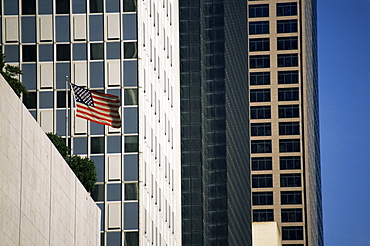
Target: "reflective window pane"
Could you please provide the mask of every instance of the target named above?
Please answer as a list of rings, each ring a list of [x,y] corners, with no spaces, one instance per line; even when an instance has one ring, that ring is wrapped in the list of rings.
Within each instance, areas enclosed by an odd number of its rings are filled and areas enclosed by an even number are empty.
[[[102,43],[91,43],[90,46],[90,56],[91,60],[103,60],[104,58],[104,44]]]
[[[96,168],[97,178],[97,182],[104,182],[104,156],[91,156],[90,158],[94,163]]]
[[[39,96],[40,98],[40,103],[39,107],[42,108],[53,108],[53,93],[52,91],[49,91],[45,92],[40,92]]]
[[[107,201],[121,201],[121,184],[108,184],[107,187]]]
[[[120,5],[119,4],[120,1],[118,0],[106,0],[106,12],[119,12]]]
[[[103,11],[103,0],[90,0],[90,13],[102,13]]]
[[[94,201],[104,201],[105,195],[105,193],[104,184],[97,184],[99,185],[95,185],[93,192],[91,193],[91,197],[92,197]]]
[[[17,15],[18,13],[18,1],[12,0],[4,0],[4,14],[7,15]]]
[[[69,42],[70,40],[70,29],[69,16],[56,16],[55,19],[56,25],[55,23],[56,33],[56,41],[59,42]]]
[[[36,45],[23,45],[22,48],[22,58],[23,62],[36,62]]]
[[[124,180],[127,181],[137,181],[138,179],[138,156],[136,155],[125,155],[124,158]]]
[[[123,14],[123,39],[126,40],[135,40],[137,39],[136,14]]]
[[[124,240],[124,245],[135,246],[139,246],[139,236],[138,232],[125,232],[124,235],[125,235]]]
[[[65,78],[67,75],[70,79],[70,63],[57,63],[56,66],[56,85],[57,89],[65,89],[66,87]]]
[[[121,241],[122,233],[120,232],[108,232],[106,233],[107,237],[107,245],[117,245],[117,246],[121,245]]]
[[[121,153],[121,136],[108,136],[107,139],[107,152],[110,153]]]
[[[57,61],[69,61],[70,59],[70,45],[68,44],[57,44],[56,47],[57,57]]]
[[[19,62],[19,45],[4,45],[3,48],[4,46],[5,60],[7,62]]]
[[[138,200],[138,183],[125,183],[125,193],[124,199],[127,200]]]
[[[32,15],[36,14],[36,0],[22,0],[22,14],[25,15]]]
[[[124,108],[124,133],[127,134],[134,133],[138,133],[138,108],[136,107],[134,108]]]
[[[124,105],[137,105],[138,103],[137,93],[137,89],[125,89],[124,92]]]
[[[36,90],[36,64],[22,64],[22,66],[21,68],[23,72],[22,78],[21,80],[23,84],[26,88],[28,90]]]
[[[90,65],[90,87],[93,88],[103,88],[104,86],[104,63],[102,62],[91,62]]]
[[[107,59],[120,59],[120,43],[118,42],[111,42],[107,43]]]
[[[87,138],[85,137],[74,137],[73,140],[73,154],[87,154]]]
[[[24,96],[23,97],[23,103],[27,108],[28,109],[36,109],[37,105],[37,93],[35,92],[28,92],[28,95]]]
[[[126,12],[135,12],[136,10],[136,0],[124,0],[123,11]]]
[[[69,8],[70,0],[56,0],[56,13],[59,14],[69,14]]]
[[[53,1],[51,0],[38,0],[38,13],[41,14],[52,14],[52,5]]]
[[[138,203],[136,202],[132,202],[128,203],[124,203],[124,229],[127,230],[134,229],[138,229]]]
[[[135,42],[125,42],[124,45],[124,58],[127,59],[132,59],[137,58],[137,43]]]
[[[53,49],[53,45],[51,44],[47,44],[41,45],[40,43],[39,48],[39,61],[53,61],[53,53],[54,53]]]
[[[133,152],[138,152],[138,136],[125,136],[125,151],[126,153]]]
[[[92,137],[91,140],[91,154],[104,154],[105,146],[104,137]]]
[[[86,13],[86,2],[88,1],[84,0],[73,0],[72,3],[72,13],[76,14],[77,13]]]
[[[84,43],[79,43],[77,44],[73,44],[73,59],[76,60],[86,60],[87,58],[87,45]]]
[[[137,86],[137,62],[136,60],[134,61],[124,61],[123,64],[123,72],[124,86]]]
[[[103,16],[101,15],[91,15],[89,16],[90,26],[90,41],[103,41]]]

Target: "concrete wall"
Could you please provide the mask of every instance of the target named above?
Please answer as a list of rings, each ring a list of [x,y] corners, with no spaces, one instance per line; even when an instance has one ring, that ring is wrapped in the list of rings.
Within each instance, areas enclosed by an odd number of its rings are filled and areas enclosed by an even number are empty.
[[[253,242],[252,245],[255,246],[281,246],[282,244],[281,234],[278,227],[277,222],[253,222],[252,225],[252,238]]]
[[[100,245],[99,227],[100,223],[100,211],[67,164],[31,115],[3,78],[0,75],[0,237],[0,245]]]

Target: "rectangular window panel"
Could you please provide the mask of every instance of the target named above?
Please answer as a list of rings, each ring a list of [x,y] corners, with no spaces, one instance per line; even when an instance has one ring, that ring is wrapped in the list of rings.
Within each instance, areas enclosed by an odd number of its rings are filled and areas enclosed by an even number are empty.
[[[126,153],[133,152],[138,152],[138,136],[125,136],[125,151]]]
[[[270,89],[253,89],[251,90],[250,91],[250,102],[267,102],[271,101],[270,96]]]
[[[125,190],[124,194],[125,194],[124,200],[138,200],[138,183],[125,183]]]
[[[69,42],[70,40],[70,27],[69,16],[56,16],[55,19],[56,37],[56,41],[59,42]]]
[[[278,91],[278,100],[281,101],[298,101],[299,99],[299,88],[279,88]]]
[[[273,205],[273,192],[253,192],[252,195],[252,205]]]
[[[27,96],[23,96],[23,103],[27,108],[28,109],[36,109],[37,105],[37,92],[28,92],[28,95]]]
[[[90,56],[91,60],[103,60],[104,58],[104,44],[102,43],[91,43],[90,46]]]
[[[54,79],[53,74],[54,69],[53,68],[53,63],[41,63],[40,65],[39,63],[40,75],[40,83],[41,88],[52,88]]]
[[[283,205],[298,204],[302,204],[302,192],[300,191],[281,191],[281,204]]]
[[[36,62],[36,45],[23,45],[22,48],[22,61],[25,62]]]
[[[124,235],[124,245],[137,246],[139,246],[139,233],[137,232],[125,232]]]
[[[4,14],[7,15],[18,15],[18,2],[20,1],[10,0],[4,0]]]
[[[118,12],[120,11],[119,7],[120,9],[120,1],[118,0],[106,0],[106,11],[107,13],[114,12]]]
[[[298,174],[281,174],[280,177],[280,187],[301,187],[301,174],[297,173]]]
[[[92,137],[91,140],[91,154],[104,154],[105,146],[104,137]]]
[[[25,15],[35,15],[36,13],[36,0],[22,0],[22,14]]]
[[[297,15],[297,2],[293,2],[289,3],[277,3],[277,16],[292,16]]]
[[[136,40],[137,38],[137,31],[136,14],[123,14],[123,39],[126,40]],[[145,34],[143,40],[145,43]],[[145,29],[145,27],[143,31],[144,33]]]
[[[135,12],[136,10],[136,0],[124,0],[123,3],[123,11],[126,12]]]
[[[298,66],[299,61],[298,54],[278,54],[278,67],[294,67]]]
[[[90,13],[103,13],[103,0],[90,0]]]
[[[36,90],[36,70],[37,72],[36,64],[22,64],[22,66],[21,68],[23,73],[21,81],[28,91],[29,90]]]
[[[278,108],[279,114],[279,118],[298,118],[299,116],[299,105],[279,105]]]
[[[121,178],[121,156],[119,155],[111,155],[109,156],[108,157],[108,180],[120,180]]]
[[[250,56],[250,65],[249,63],[250,68],[269,68],[270,66],[270,56],[268,55],[256,55],[254,56]]]
[[[138,133],[138,108],[136,107],[126,107],[128,108],[124,108],[124,114],[125,118],[124,127],[124,133],[127,134]]]
[[[87,58],[87,45],[84,43],[77,43],[73,44],[73,59],[76,60],[86,60]]]
[[[120,53],[121,47],[119,42],[108,42],[110,43],[106,43],[106,50],[107,48],[106,54],[106,58],[109,59],[120,59]]]
[[[70,61],[70,45],[68,44],[58,44],[56,45],[57,55],[57,61]]]
[[[272,145],[271,140],[252,140],[251,143],[251,149],[252,153],[271,153],[272,151]]]
[[[36,18],[32,16],[28,16],[26,17],[22,17],[21,19],[22,29],[21,27],[22,35],[22,42],[25,43],[36,43]]]
[[[303,226],[283,226],[282,229],[282,240],[302,240],[304,239],[303,232]]]
[[[288,156],[284,157],[280,157],[280,170],[284,170],[299,169],[301,168],[301,161],[300,156]]]
[[[250,73],[250,85],[269,85],[270,83],[270,72],[254,72]]]
[[[277,33],[293,33],[298,32],[298,21],[296,20],[277,20]]]
[[[52,23],[52,16],[50,15],[46,15],[44,16],[39,16],[40,36],[40,41],[51,41],[53,40]]]
[[[90,15],[89,18],[89,22],[90,20],[89,26],[90,30],[89,31],[90,41],[103,41],[103,26],[104,28],[103,21],[103,15]]]
[[[257,175],[252,175],[252,188],[268,188],[272,187],[272,174],[261,174]]]
[[[75,15],[77,16],[73,16],[73,30],[74,40],[78,41],[83,40],[81,41],[86,40],[87,35],[86,32],[86,16],[84,15]]]
[[[137,43],[135,42],[125,42],[124,45],[124,58],[127,59],[133,59],[137,58]]]
[[[58,0],[54,1],[56,2],[56,14],[69,14],[70,4],[70,0]]]
[[[297,84],[299,82],[299,78],[298,71],[278,71],[278,84]]]
[[[118,14],[110,14],[106,16],[107,20],[107,37],[109,40],[113,40],[121,38],[120,37],[120,15]]]
[[[273,209],[253,209],[253,222],[273,221],[274,221],[274,216]]]
[[[137,89],[125,89],[124,92],[124,105],[138,105]]]
[[[255,22],[249,22],[249,33],[250,35],[257,34],[269,34],[269,22],[267,21],[259,21]]]
[[[258,4],[254,5],[249,5],[249,18],[264,17],[268,17],[269,15],[269,5],[267,4]]]
[[[281,218],[282,222],[302,222],[303,220],[303,215],[302,210],[301,208],[298,208],[294,209],[282,209],[281,212]]]
[[[252,123],[251,126],[251,136],[271,136],[271,123]]]
[[[251,162],[252,160],[252,169],[253,171],[264,170],[272,170],[272,157],[252,157]]]
[[[251,119],[270,119],[271,117],[271,106],[251,106],[250,109]]]
[[[122,197],[122,190],[121,192],[122,187],[121,183],[117,183],[113,184],[108,184],[107,187],[107,201],[121,201]]]
[[[72,3],[72,12],[73,14],[82,13],[86,13],[86,8],[87,10],[86,6],[87,2],[86,0],[73,0]]]
[[[138,156],[136,155],[125,155],[124,158],[124,181],[137,181],[138,179]]]
[[[91,62],[90,65],[90,87],[95,88],[103,88],[104,86],[104,78],[105,76],[104,71],[105,71],[103,62]]]
[[[108,206],[108,228],[111,229],[120,229],[121,227],[121,204],[119,203],[109,203]]]
[[[87,62],[75,62],[74,65],[74,71],[73,73],[74,77],[74,81],[77,85],[82,86],[87,86]]]
[[[128,203],[124,203],[124,215],[125,213],[124,220],[124,229],[127,230],[137,230],[138,228],[138,217],[139,219],[138,212],[138,203],[136,202],[132,202]]]
[[[6,58],[5,57],[6,62],[19,62],[19,45],[4,45],[3,47]]]
[[[249,42],[249,51],[269,51],[270,49],[270,42],[269,38],[259,38],[255,39],[250,39]]]
[[[280,122],[279,125],[279,135],[299,135],[300,133],[300,126],[299,122]]]
[[[51,15],[53,11],[52,7],[53,1],[47,0],[38,0],[38,14],[47,14]]]
[[[279,149],[280,153],[289,152],[300,152],[300,140],[298,139],[280,139],[279,142]]]
[[[111,86],[119,86],[120,84],[120,61],[110,60],[112,61],[107,62],[107,70],[108,76],[107,74],[108,80],[108,85]]]
[[[280,50],[293,50],[298,49],[298,37],[278,37],[277,40],[277,49]]]
[[[4,17],[5,19],[5,38],[6,42],[17,42],[19,37],[18,36],[18,17]],[[16,2],[15,0],[14,2]]]

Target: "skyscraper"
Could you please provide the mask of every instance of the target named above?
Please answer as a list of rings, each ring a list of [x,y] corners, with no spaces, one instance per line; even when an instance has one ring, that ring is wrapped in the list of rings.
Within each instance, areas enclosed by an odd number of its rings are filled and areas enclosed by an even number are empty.
[[[182,245],[251,245],[251,222],[249,152],[248,109],[247,57],[246,8],[246,0],[201,0],[197,1],[180,1],[180,76],[181,122],[182,208]]]
[[[181,245],[181,166],[180,137],[180,84],[179,61],[179,42],[178,1],[165,1],[154,0],[150,1],[138,1],[138,50],[139,88],[139,127],[140,131],[139,138],[139,171],[140,175],[139,190],[139,231],[140,245],[157,245],[170,246]]]
[[[66,106],[72,104],[66,100],[66,75],[69,82],[102,92],[119,96],[122,103],[120,110],[123,128],[112,128],[72,117],[69,109],[69,145],[72,149],[72,153],[90,157],[96,164],[98,179],[94,192],[91,194],[102,212],[101,235],[102,245],[138,245],[138,147],[137,52],[136,1],[132,0],[119,1],[111,0],[24,0],[20,1],[1,0],[2,9],[1,18],[2,27],[1,36],[2,48],[8,63],[19,66],[24,71],[21,80],[29,92],[29,96],[24,98],[24,103],[45,132],[53,132],[66,137]]]
[[[283,245],[323,245],[321,193],[319,143],[318,110],[316,5],[316,0],[288,1],[277,0],[271,1],[250,1],[248,3],[249,79],[251,153],[253,222],[276,221],[282,234]]]

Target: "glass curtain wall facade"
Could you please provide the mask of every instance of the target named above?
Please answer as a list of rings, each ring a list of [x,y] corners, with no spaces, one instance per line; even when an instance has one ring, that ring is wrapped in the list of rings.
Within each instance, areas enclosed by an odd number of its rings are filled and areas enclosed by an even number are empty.
[[[256,1],[248,0],[249,78],[251,153],[253,222],[276,221],[282,234],[283,245],[311,245],[323,245],[321,186],[320,173],[319,135],[318,116],[318,101],[316,4],[316,0],[292,0]]]
[[[199,1],[180,1],[180,95],[181,105],[182,197],[182,245],[251,245],[251,223],[250,188],[248,117],[248,98],[244,95],[248,92],[247,75],[247,30],[240,25],[246,23],[246,1],[224,0],[201,0]]]
[[[116,129],[72,117],[74,112],[68,109],[70,122],[68,131],[69,145],[72,149],[72,153],[91,158],[95,163],[98,176],[98,180],[94,191],[91,195],[102,211],[101,234],[101,245],[138,245],[138,111],[137,88],[137,47],[136,0],[25,0],[21,1],[9,0],[1,0],[1,38],[2,50],[5,54],[7,63],[18,66],[23,70],[21,80],[29,92],[29,97],[23,97],[24,103],[45,132],[53,132],[66,137],[66,105],[71,106],[71,99],[67,104],[65,76],[71,82],[90,89],[119,96],[121,101],[122,128]],[[69,88],[67,98],[70,98]]]

